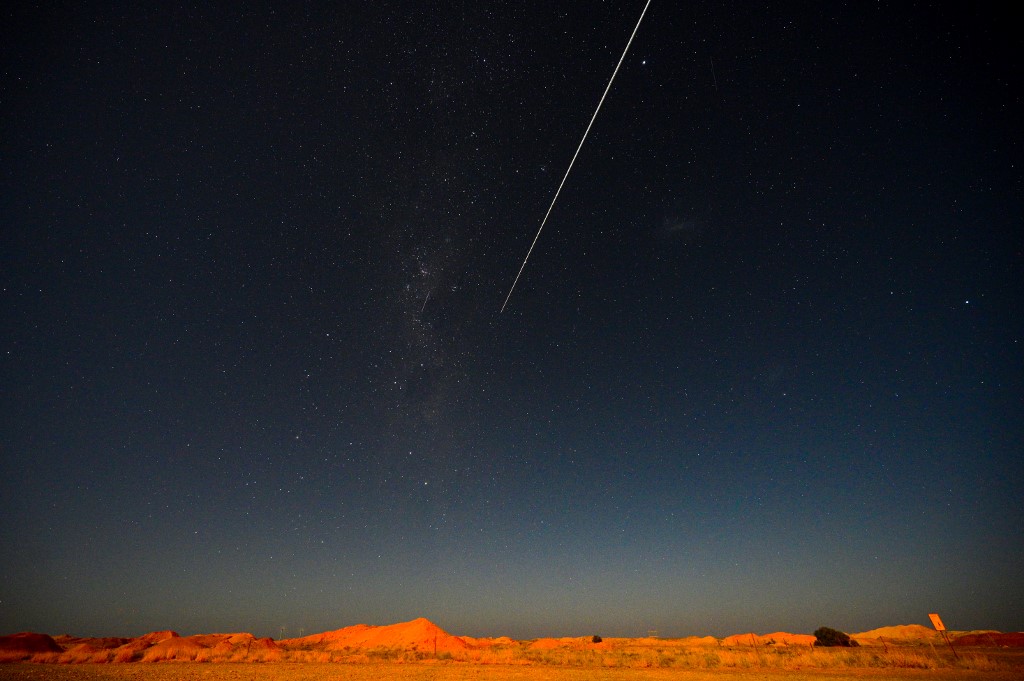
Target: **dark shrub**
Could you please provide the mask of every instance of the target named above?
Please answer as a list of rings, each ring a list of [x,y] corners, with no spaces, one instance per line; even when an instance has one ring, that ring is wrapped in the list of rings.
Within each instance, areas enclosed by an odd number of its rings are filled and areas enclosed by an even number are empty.
[[[598,635],[594,635],[592,638],[592,642],[595,643],[601,643],[603,639],[602,638],[602,637]]]
[[[846,633],[826,627],[822,627],[814,631],[814,635],[816,639],[813,645],[823,647],[855,647],[859,646],[858,642],[850,638]]]

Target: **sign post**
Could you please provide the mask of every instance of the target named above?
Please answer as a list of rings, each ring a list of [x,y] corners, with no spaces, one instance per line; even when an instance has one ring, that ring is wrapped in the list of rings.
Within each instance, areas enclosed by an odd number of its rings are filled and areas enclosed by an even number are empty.
[[[936,631],[940,632],[953,653],[955,658],[959,661],[959,656],[949,640],[946,633],[946,629],[938,613],[929,613],[929,617]]]

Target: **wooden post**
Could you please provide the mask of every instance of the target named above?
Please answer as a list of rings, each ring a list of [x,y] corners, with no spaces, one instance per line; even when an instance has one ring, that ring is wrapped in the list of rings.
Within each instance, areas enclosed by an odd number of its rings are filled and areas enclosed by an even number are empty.
[[[950,649],[953,653],[954,657],[959,661],[959,657],[955,649],[952,645],[947,635],[945,630],[942,630],[942,635]]]
[[[937,613],[929,613],[929,617],[935,629],[940,632],[955,657],[959,662],[959,657],[948,638],[945,627],[941,619]]]

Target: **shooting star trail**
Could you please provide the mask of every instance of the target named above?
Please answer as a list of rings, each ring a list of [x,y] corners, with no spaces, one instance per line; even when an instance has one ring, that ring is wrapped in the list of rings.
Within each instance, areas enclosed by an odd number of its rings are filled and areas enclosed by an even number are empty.
[[[516,286],[525,268],[527,262],[533,250],[572,169],[574,164],[618,72],[643,20],[651,1],[647,0],[646,4],[604,91],[567,169],[555,193],[551,203],[532,242],[501,308],[500,313],[503,313]]]

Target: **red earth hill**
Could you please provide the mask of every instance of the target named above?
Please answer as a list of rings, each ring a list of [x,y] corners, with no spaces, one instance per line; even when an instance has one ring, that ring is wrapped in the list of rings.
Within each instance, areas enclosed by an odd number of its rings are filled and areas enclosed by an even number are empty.
[[[0,637],[0,661],[10,662],[28,659],[34,655],[41,653],[58,653],[63,650],[58,643],[49,635],[30,632],[23,632]]]
[[[959,636],[952,642],[954,646],[1020,647],[1024,647],[1024,632],[1011,632],[1007,633],[993,632],[986,632],[984,633],[975,633]]]
[[[435,624],[424,618],[420,618],[407,622],[384,626],[356,625],[337,630],[300,638],[282,640],[277,643],[283,648],[322,651],[334,651],[383,648],[411,650],[428,653],[452,652],[469,649],[470,645],[462,639],[446,632]]]

